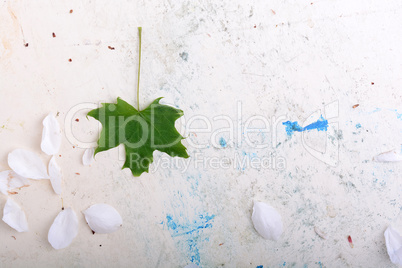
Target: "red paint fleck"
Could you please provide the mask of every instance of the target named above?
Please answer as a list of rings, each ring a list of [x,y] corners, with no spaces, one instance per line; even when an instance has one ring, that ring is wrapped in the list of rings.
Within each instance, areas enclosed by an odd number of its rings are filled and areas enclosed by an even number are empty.
[[[27,47],[29,46],[29,43],[25,43],[24,46]]]
[[[115,48],[111,46],[109,46],[107,47],[111,50],[115,50]]]
[[[75,146],[71,146],[74,148],[75,148]]]
[[[271,9],[271,11],[275,16],[276,12],[275,11]]]
[[[374,82],[371,82],[371,85],[374,85]]]
[[[10,236],[13,238],[14,238],[15,241],[16,239],[16,237],[15,236]]]
[[[77,119],[75,119],[76,122],[80,122],[79,121],[78,117]]]
[[[79,175],[81,174],[77,172],[74,174]]]
[[[225,243],[220,243],[219,246],[221,246]]]
[[[56,35],[53,31],[52,35],[54,39],[56,36]]]
[[[67,61],[72,62],[72,59],[71,58]]]
[[[349,234],[348,239],[348,241],[350,245],[351,249],[352,248],[354,247],[351,236]]]
[[[70,14],[74,12],[73,11],[72,8],[69,12]]]
[[[255,28],[258,26],[254,25],[254,29]]]
[[[352,106],[353,109],[357,108],[359,105],[360,104],[356,104]]]

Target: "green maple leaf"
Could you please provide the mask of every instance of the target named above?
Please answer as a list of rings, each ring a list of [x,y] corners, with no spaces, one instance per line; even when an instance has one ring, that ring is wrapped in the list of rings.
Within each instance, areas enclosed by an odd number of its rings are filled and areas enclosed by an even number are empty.
[[[87,114],[101,122],[103,127],[98,142],[98,146],[95,151],[95,154],[115,147],[120,144],[124,144],[126,159],[123,168],[130,168],[134,176],[139,176],[144,172],[149,172],[149,166],[153,161],[153,152],[156,150],[164,152],[173,157],[177,156],[185,158],[189,158],[184,145],[180,142],[183,138],[178,132],[175,127],[175,121],[184,114],[181,110],[165,105],[159,103],[161,98],[155,99],[146,109],[139,111],[129,104],[120,98],[117,98],[117,104],[109,103],[103,103],[101,108],[95,109]]]
[[[149,166],[153,161],[153,152],[156,150],[164,152],[173,157],[177,156],[185,158],[189,157],[184,146],[181,142],[183,138],[178,132],[175,127],[175,121],[184,114],[181,110],[165,105],[159,103],[161,98],[156,99],[145,109],[140,111],[139,106],[139,88],[141,53],[141,34],[142,30],[139,26],[139,60],[137,90],[137,102],[138,110],[120,98],[117,98],[117,103],[103,103],[101,108],[91,110],[88,115],[100,121],[103,127],[98,142],[98,146],[95,151],[95,155],[100,152],[113,148],[123,143],[125,148],[126,160],[122,168],[130,168],[134,176],[139,176],[144,172],[149,172]]]

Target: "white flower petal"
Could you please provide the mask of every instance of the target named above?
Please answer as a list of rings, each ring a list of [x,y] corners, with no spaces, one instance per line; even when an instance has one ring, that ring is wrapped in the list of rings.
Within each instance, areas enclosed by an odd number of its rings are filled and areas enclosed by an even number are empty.
[[[82,162],[83,160],[83,165],[87,166],[92,164],[92,163],[94,160],[94,154],[95,148],[88,148],[90,149],[86,149],[83,155]]]
[[[387,250],[389,256],[392,263],[402,265],[402,237],[400,233],[390,225],[386,230],[384,233]]]
[[[15,189],[25,187],[30,185],[29,180],[26,178],[19,176],[18,174],[11,170],[7,170],[7,171],[0,172],[0,192],[1,192],[6,195]]]
[[[262,202],[254,202],[252,218],[253,223],[256,230],[263,238],[272,240],[277,241],[280,237],[283,232],[283,225],[282,220],[280,215],[274,208],[267,204]]]
[[[390,150],[392,151],[385,152],[378,155],[374,157],[374,161],[379,162],[397,162],[402,161],[402,155],[395,150]]]
[[[318,236],[319,236],[323,239],[327,239],[327,234],[320,229],[316,226],[315,225],[314,230]]]
[[[49,114],[43,121],[43,127],[42,138],[41,147],[42,151],[49,155],[52,155],[57,154],[60,148],[61,142],[61,136],[60,127],[58,122],[54,116],[53,114]]]
[[[9,171],[2,171],[4,172],[0,172],[0,192],[6,195],[8,194],[8,179]]]
[[[75,212],[70,208],[66,208],[58,214],[49,230],[48,236],[48,240],[52,247],[56,249],[61,249],[65,248],[70,245],[73,240],[78,234],[78,220]]]
[[[111,233],[119,229],[122,224],[122,219],[119,213],[112,206],[105,204],[95,204],[83,212],[86,220],[90,228],[96,233]]]
[[[60,195],[62,190],[61,184],[62,182],[62,174],[61,169],[57,163],[56,164],[55,156],[53,156],[49,163],[49,165],[48,167],[51,184],[55,192],[55,193]]]
[[[21,176],[25,178],[38,179],[49,179],[46,168],[44,164],[37,154],[27,150],[21,149],[14,149],[8,156],[8,164],[12,170]]]
[[[8,198],[3,211],[3,216],[2,220],[10,226],[19,232],[24,232],[28,231],[28,225],[26,217],[24,212],[19,205],[10,198]]]

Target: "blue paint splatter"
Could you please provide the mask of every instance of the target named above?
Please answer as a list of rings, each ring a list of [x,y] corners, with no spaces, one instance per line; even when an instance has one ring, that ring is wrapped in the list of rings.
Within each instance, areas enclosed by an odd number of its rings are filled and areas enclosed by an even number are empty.
[[[190,222],[189,220],[185,220],[181,222],[177,220],[174,220],[172,215],[168,214],[166,217],[167,220],[166,224],[170,232],[172,237],[180,237],[182,238],[179,242],[186,244],[187,251],[189,252],[190,261],[198,265],[200,264],[200,253],[198,247],[198,243],[202,241],[201,237],[201,233],[203,229],[212,228],[212,221],[216,215],[209,216],[208,214],[204,215],[200,214],[196,219]]]
[[[222,137],[221,137],[219,141],[220,144],[222,148],[226,148],[227,147],[227,143],[225,139]]]
[[[284,261],[283,266],[286,266],[286,262],[285,263]]]
[[[357,124],[356,125],[357,130],[358,129],[361,128],[361,124],[359,123]]]
[[[295,121],[295,122],[288,121],[281,123],[286,126],[286,131],[288,136],[293,136],[291,135],[295,132],[309,131],[310,130],[316,129],[319,131],[327,131],[328,127],[328,121],[322,117],[322,114],[321,117],[315,122],[306,126],[307,127],[301,127],[298,122]]]
[[[368,113],[370,114],[375,113],[381,111],[381,108],[374,108],[376,109],[371,112]]]
[[[263,268],[263,265],[260,265],[255,268]]]

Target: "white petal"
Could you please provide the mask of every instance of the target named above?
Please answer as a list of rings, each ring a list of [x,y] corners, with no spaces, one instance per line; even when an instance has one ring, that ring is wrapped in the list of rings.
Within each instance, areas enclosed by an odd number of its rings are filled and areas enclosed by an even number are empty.
[[[112,206],[105,204],[95,204],[83,212],[86,220],[90,228],[96,233],[111,233],[119,229],[122,224],[122,219],[119,213]]]
[[[49,231],[48,236],[48,240],[52,247],[56,249],[61,249],[65,248],[69,246],[78,233],[78,220],[75,212],[70,208],[66,208],[65,210],[61,211],[55,219]]]
[[[402,238],[400,233],[395,229],[391,226],[389,226],[384,233],[386,244],[388,254],[392,263],[402,265]]]
[[[60,195],[62,190],[61,186],[62,178],[62,174],[61,169],[56,162],[55,157],[56,156],[53,156],[49,163],[49,165],[48,167],[51,184],[55,192],[55,193]]]
[[[319,236],[323,239],[327,239],[327,234],[317,227],[315,225],[314,230],[318,236]]]
[[[43,127],[42,138],[41,147],[42,151],[49,155],[52,155],[57,154],[60,148],[61,142],[61,135],[59,123],[53,115],[54,114],[49,114],[43,121]]]
[[[26,217],[20,206],[10,198],[8,198],[3,211],[3,216],[2,220],[8,224],[9,226],[13,228],[19,232],[24,232],[28,231],[28,225]]]
[[[274,208],[267,204],[262,202],[254,202],[252,218],[253,223],[256,230],[263,238],[277,241],[280,237],[283,232],[283,225],[282,220],[280,215]]]
[[[90,149],[86,149],[83,155],[82,162],[83,160],[83,165],[87,166],[92,164],[92,163],[94,160],[94,154],[95,148],[88,148]]]
[[[19,176],[18,174],[11,170],[7,170],[7,171],[0,172],[0,192],[1,192],[6,195],[15,189],[25,187],[30,185],[29,180],[26,178]]]
[[[394,150],[386,152],[385,152],[378,155],[374,157],[374,161],[379,162],[395,162],[402,161],[402,156],[401,154],[396,151],[398,150]]]
[[[14,149],[8,156],[8,164],[13,171],[14,171],[19,175],[26,178],[37,179],[49,179],[46,168],[42,161],[37,154],[27,150],[19,149]]]

